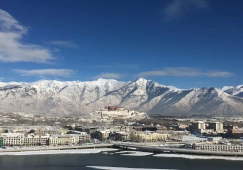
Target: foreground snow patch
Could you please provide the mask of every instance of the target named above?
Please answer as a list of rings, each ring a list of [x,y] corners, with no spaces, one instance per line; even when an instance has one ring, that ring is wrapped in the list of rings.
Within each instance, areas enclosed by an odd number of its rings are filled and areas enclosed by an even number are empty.
[[[115,152],[117,153],[121,153],[121,155],[126,156],[142,156],[153,155],[153,153],[147,152],[132,151],[125,151],[123,152]]]
[[[157,154],[152,156],[159,157],[163,157],[178,158],[196,159],[216,159],[231,160],[242,161],[243,159],[243,157],[237,157],[221,156],[208,156],[198,155],[194,155],[178,154]]]
[[[130,153],[135,153],[137,151],[122,151],[118,152],[114,152],[119,154]]]

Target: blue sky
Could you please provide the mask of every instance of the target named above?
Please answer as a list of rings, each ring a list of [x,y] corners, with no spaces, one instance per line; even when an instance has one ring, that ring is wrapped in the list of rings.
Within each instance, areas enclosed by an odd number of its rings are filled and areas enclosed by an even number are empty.
[[[64,81],[90,81],[102,78],[115,79],[121,81],[131,81],[141,77],[152,80],[165,85],[171,85],[181,88],[204,87],[221,87],[227,85],[235,86],[242,84],[243,40],[243,1],[239,0],[122,0],[30,0],[0,0],[0,81],[6,82],[13,81],[19,81],[30,82],[42,79],[52,79]]]

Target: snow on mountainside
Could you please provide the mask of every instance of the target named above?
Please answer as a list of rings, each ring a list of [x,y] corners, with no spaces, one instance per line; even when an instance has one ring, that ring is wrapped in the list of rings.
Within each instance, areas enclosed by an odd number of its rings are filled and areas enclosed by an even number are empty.
[[[158,114],[161,113],[161,109],[165,113],[172,115],[179,115],[177,114],[184,115],[221,115],[219,116],[228,115],[238,115],[243,113],[242,111],[243,107],[243,99],[236,99],[233,97],[223,92],[222,90],[218,89],[211,87],[213,88],[205,88],[197,89],[182,91],[178,93],[170,94],[169,101],[170,103],[162,101],[159,103],[151,111]],[[166,95],[165,98],[167,97]]]
[[[132,82],[119,82],[115,80],[99,79],[96,81],[85,82],[75,81],[70,81],[64,82],[52,80],[43,80],[31,83],[17,82],[4,83],[0,81],[0,112],[11,112],[15,111],[22,112],[27,112],[46,115],[62,116],[69,115],[86,115],[103,107],[108,105],[121,106],[125,107],[127,109],[133,109],[146,112],[150,115],[172,115],[176,116],[197,114],[206,115],[243,115],[243,97],[238,95],[242,93],[242,86],[232,87],[225,87],[222,89],[212,88],[207,88],[182,90],[172,86],[167,86],[161,85],[153,81],[141,78]]]
[[[226,86],[222,88],[223,91],[231,95],[243,98],[243,85],[239,85],[235,87],[231,86]]]
[[[125,82],[120,82],[113,80],[98,79],[97,81],[87,82],[74,81],[72,82],[63,82],[57,81],[43,80],[32,83],[1,83],[0,90],[0,111],[8,111],[10,112],[15,111],[37,113],[57,115],[82,114],[86,113],[85,103],[86,104],[96,100],[110,91],[115,90],[125,85]]]

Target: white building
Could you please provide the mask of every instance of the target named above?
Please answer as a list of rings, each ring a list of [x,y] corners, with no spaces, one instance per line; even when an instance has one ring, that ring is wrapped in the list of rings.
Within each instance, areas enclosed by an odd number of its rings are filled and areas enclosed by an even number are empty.
[[[192,124],[192,128],[193,130],[206,129],[206,127],[205,122],[201,121],[196,121],[198,122],[193,122]]]
[[[23,145],[24,138],[23,134],[19,133],[2,133],[3,143],[4,146],[19,146]]]
[[[64,134],[60,135],[51,135],[49,139],[49,145],[53,146],[60,145],[71,145],[71,144],[75,145],[82,141],[83,140],[89,139],[89,135],[85,134]]]
[[[212,129],[214,129],[214,131],[219,132],[223,132],[223,123],[221,122],[210,122],[209,124],[209,128]]]
[[[49,143],[48,144],[49,140],[49,136],[41,136],[27,135],[29,136],[25,137],[24,136],[23,145],[29,146],[42,145],[48,145]]]

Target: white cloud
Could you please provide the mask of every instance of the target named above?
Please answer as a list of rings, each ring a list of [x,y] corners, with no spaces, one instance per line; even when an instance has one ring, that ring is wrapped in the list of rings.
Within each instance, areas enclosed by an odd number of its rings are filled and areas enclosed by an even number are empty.
[[[0,61],[7,62],[31,62],[46,63],[56,58],[54,58],[49,50],[37,45],[31,44],[25,44],[21,42],[22,38],[27,32],[28,31],[27,27],[22,26],[19,22],[8,13],[5,11],[0,9]]]
[[[107,79],[119,79],[125,76],[123,75],[125,74],[113,73],[102,73],[94,77],[94,79],[102,78]]]
[[[142,72],[138,74],[138,77],[158,76],[168,76],[185,77],[196,77],[200,76],[215,77],[230,77],[234,75],[234,74],[230,72],[220,71],[204,71],[193,68],[183,67],[171,67],[167,68],[164,68],[166,69],[156,71],[152,71]]]
[[[189,12],[193,9],[208,9],[209,7],[207,3],[207,0],[174,0],[164,9],[164,13],[165,17],[164,19],[168,21],[169,20],[180,17],[182,15]]]
[[[58,46],[68,48],[79,48],[80,46],[79,45],[74,43],[71,41],[51,41],[46,43],[56,46]]]
[[[22,76],[36,76],[43,77],[47,76],[60,77],[68,77],[72,75],[73,73],[74,75],[74,71],[69,69],[45,69],[31,70],[15,69],[13,71],[20,74]]]

